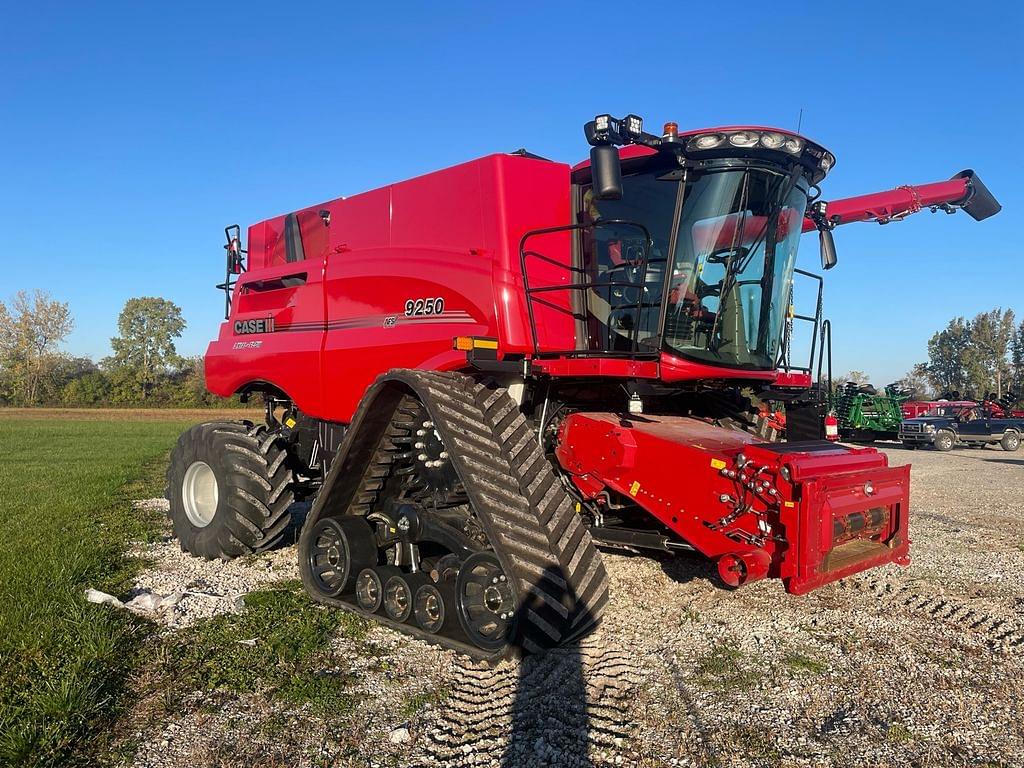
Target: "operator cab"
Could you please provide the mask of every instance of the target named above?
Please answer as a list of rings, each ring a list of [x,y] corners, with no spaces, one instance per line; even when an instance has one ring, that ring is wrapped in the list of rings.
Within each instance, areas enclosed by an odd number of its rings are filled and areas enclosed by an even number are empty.
[[[662,138],[626,131],[627,117],[617,129],[613,120],[602,139],[600,129],[588,124],[587,137],[601,149],[600,141],[643,144],[622,150],[618,185],[606,182],[606,172],[586,163],[574,169],[577,232],[576,269],[585,277],[586,288],[574,296],[578,338],[587,352],[646,355],[665,353],[707,365],[756,370],[774,370],[779,364],[785,324],[790,311],[792,283],[799,239],[820,181],[835,162],[830,153],[799,136],[769,129],[723,129],[678,135],[670,123]]]

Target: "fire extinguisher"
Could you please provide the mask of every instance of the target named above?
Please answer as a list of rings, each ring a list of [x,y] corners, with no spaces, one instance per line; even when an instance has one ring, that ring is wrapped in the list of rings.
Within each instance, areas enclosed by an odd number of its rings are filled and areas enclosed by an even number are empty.
[[[825,438],[830,441],[839,441],[838,420],[834,413],[835,412],[829,412],[824,419],[824,424]]]

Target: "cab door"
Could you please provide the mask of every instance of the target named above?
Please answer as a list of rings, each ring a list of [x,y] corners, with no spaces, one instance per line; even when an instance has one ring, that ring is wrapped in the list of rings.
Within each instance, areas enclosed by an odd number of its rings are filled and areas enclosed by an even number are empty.
[[[991,436],[991,420],[987,414],[981,411],[976,411],[971,413],[969,420],[962,419],[957,427],[962,440],[973,442],[978,441],[987,441]]]

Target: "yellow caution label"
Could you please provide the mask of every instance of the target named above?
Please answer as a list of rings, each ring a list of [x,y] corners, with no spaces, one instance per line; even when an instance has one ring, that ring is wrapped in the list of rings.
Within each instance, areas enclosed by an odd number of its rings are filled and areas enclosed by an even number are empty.
[[[289,428],[290,428],[294,427],[296,423],[297,423],[295,419],[291,417],[289,417],[285,419],[285,425]]]
[[[641,486],[639,482],[634,481],[631,486],[629,490],[630,495],[635,497],[640,490]]]
[[[795,502],[791,501],[784,501],[784,506],[788,508],[792,508],[796,506]]]
[[[712,468],[718,470],[723,469],[728,465],[724,460],[713,458],[710,463]]]

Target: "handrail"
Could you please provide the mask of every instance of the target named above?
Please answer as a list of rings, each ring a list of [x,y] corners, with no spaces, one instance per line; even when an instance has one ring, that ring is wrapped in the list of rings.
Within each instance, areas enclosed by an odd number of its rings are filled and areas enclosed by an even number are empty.
[[[534,357],[541,354],[534,308],[534,294],[547,293],[558,291],[582,291],[584,303],[584,317],[589,316],[589,304],[587,292],[595,288],[612,288],[616,287],[637,289],[637,301],[627,307],[636,310],[637,320],[628,337],[634,354],[638,354],[639,319],[645,304],[643,298],[649,261],[649,254],[653,247],[653,240],[647,227],[638,222],[621,219],[607,219],[585,224],[571,224],[530,230],[522,235],[519,245],[520,265]],[[567,272],[584,273],[584,269],[573,264],[563,264],[540,253],[526,250],[526,241],[532,237],[561,232],[586,231],[616,225],[630,226],[639,229],[643,234],[645,245],[641,258],[635,262],[630,262],[630,266],[642,267],[639,282],[623,280],[588,280],[565,284],[530,287],[527,256],[564,268]],[[617,351],[612,349],[597,350],[580,348],[578,343],[573,353],[602,352],[609,353]],[[549,352],[543,354],[569,354],[570,352]]]
[[[813,317],[808,315],[794,314],[787,320],[798,320],[811,323],[813,328],[809,358],[807,366],[797,366],[790,363],[788,357],[789,350],[788,345],[791,340],[791,336],[788,332],[784,336],[777,367],[787,372],[794,371],[805,373],[810,376],[814,368],[815,355],[818,350],[817,341],[823,308],[823,287],[824,281],[821,275],[797,268],[794,273],[813,279],[818,282],[815,313]],[[792,306],[792,294],[789,302]]]

